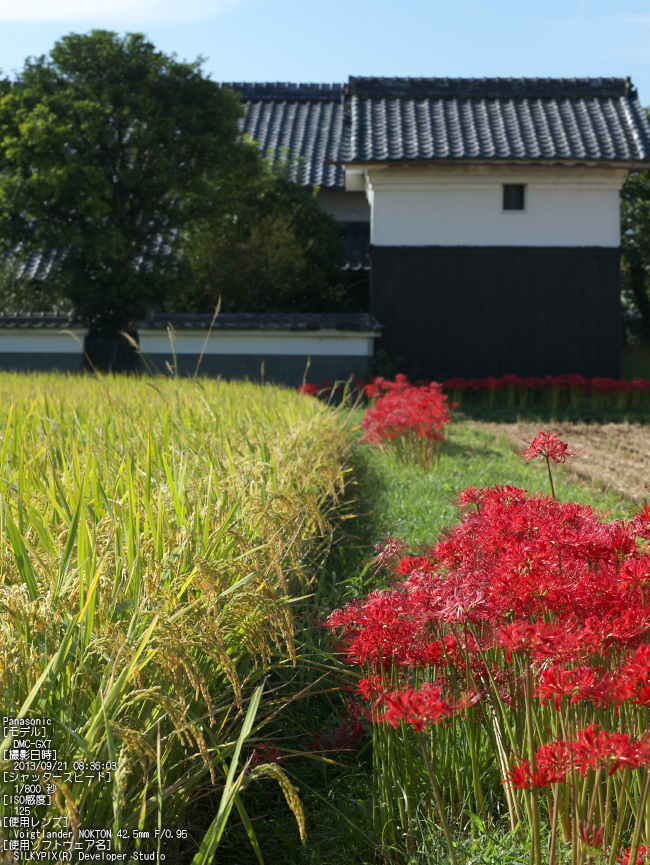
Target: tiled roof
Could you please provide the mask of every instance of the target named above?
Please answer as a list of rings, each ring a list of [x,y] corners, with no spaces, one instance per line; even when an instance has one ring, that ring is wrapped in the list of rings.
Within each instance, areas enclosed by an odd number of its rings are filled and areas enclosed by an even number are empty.
[[[281,159],[281,147],[304,160],[299,179],[301,184],[344,187],[343,162],[361,163],[416,160],[552,160],[613,162],[631,165],[650,163],[650,124],[629,78],[535,79],[362,78],[352,76],[347,84],[223,84],[239,91],[247,111],[241,129],[257,141],[261,149]]]
[[[20,255],[22,244],[18,244],[14,252],[6,252],[3,257],[6,262],[12,261],[15,267],[15,275],[17,279],[44,281],[59,269],[66,257],[67,251],[51,250],[36,252],[29,252],[24,258]],[[158,236],[145,251],[145,255],[141,254],[133,258],[133,267],[136,272],[142,269],[151,269],[153,265],[145,256],[150,251],[154,256],[162,253],[166,255],[174,253],[173,247]],[[175,229],[170,240],[174,242],[179,235]]]
[[[287,148],[290,156],[301,160],[299,181],[303,186],[344,187],[344,168],[333,163],[339,159],[343,119],[343,100],[344,86],[340,84],[297,84],[263,83],[259,84],[229,83],[219,85],[240,91],[247,113],[241,124],[243,133],[250,135],[265,153],[272,154],[277,162],[283,158],[283,149]]]
[[[348,89],[350,110],[345,119],[347,134],[340,158],[347,162],[375,162],[436,159],[565,160],[635,163],[650,160],[650,124],[629,79],[381,79],[351,78]]]
[[[15,259],[16,265],[16,277],[20,278],[33,279],[41,281],[47,279],[53,272],[57,270],[64,256],[57,251],[29,253],[25,259],[19,258]]]
[[[188,330],[207,330],[211,327],[215,330],[234,330],[313,331],[325,329],[331,329],[343,331],[379,331],[381,326],[373,315],[366,313],[241,313],[219,314],[215,321],[212,314],[182,314],[150,313],[146,320],[136,323],[139,329],[165,329],[170,325],[175,331]]]
[[[88,328],[88,323],[78,319],[74,309],[67,313],[25,312],[12,313],[0,312],[0,330],[9,329],[22,329],[26,330],[37,329],[73,329]]]

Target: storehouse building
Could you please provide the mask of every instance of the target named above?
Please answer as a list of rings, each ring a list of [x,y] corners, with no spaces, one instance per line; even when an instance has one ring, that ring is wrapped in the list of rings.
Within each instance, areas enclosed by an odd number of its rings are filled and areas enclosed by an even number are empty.
[[[620,238],[619,193],[629,170],[650,168],[650,124],[629,79],[416,79],[352,77],[347,84],[226,84],[240,92],[247,111],[241,128],[277,159],[287,152],[300,159],[295,180],[301,184],[320,187],[320,203],[342,224],[350,266],[370,268],[370,310],[384,327],[381,345],[413,375],[425,377],[567,373],[617,376],[620,371]]]

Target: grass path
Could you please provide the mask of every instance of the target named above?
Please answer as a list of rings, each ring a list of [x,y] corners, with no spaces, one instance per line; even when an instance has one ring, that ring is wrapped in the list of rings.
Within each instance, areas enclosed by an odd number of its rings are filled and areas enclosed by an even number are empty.
[[[401,463],[389,453],[362,448],[359,453],[362,476],[360,481],[361,493],[375,542],[389,533],[404,537],[411,546],[432,544],[443,527],[455,521],[458,510],[453,503],[461,490],[469,486],[511,485],[534,491],[549,492],[545,462],[537,460],[527,464],[509,448],[506,435],[514,439],[520,428],[530,439],[539,432],[539,425],[493,424],[470,421],[457,421],[449,425],[448,437],[438,466],[427,472]],[[613,519],[628,517],[632,490],[601,489],[597,475],[579,477],[569,462],[555,467],[554,478],[558,498],[565,500],[579,500],[611,513]],[[569,435],[567,440],[571,446],[581,447],[586,438]],[[596,464],[604,448],[591,452],[591,464]],[[650,431],[647,440],[650,454]]]

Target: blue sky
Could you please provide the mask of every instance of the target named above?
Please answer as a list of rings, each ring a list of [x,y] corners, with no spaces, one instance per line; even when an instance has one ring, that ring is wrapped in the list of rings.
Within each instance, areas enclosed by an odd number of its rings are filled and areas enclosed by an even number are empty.
[[[193,61],[199,54],[207,58],[204,67],[216,81],[343,81],[350,75],[472,77],[492,76],[511,77],[631,76],[644,105],[650,105],[650,0],[480,0],[242,0],[0,0],[0,68],[7,74],[22,67],[26,56],[47,53],[59,37],[71,32],[86,32],[94,28],[146,33],[159,49]]]

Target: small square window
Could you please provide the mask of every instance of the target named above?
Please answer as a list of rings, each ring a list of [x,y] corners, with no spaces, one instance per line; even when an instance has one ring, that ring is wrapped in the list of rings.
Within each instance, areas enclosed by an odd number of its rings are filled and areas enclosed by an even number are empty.
[[[503,186],[503,211],[523,211],[525,199],[524,194],[525,185],[522,185],[507,184]]]

